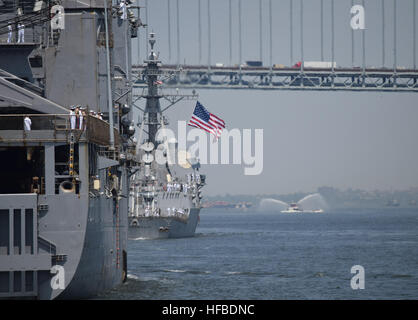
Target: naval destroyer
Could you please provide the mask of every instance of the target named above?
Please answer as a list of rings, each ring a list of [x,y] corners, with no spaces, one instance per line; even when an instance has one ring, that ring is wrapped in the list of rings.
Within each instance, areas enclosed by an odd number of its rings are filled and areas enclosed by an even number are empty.
[[[163,77],[169,79],[171,75],[164,75],[160,68],[162,64],[154,50],[155,40],[155,33],[150,33],[150,39],[151,51],[148,58],[144,63],[143,79],[147,86],[141,97],[146,98],[146,104],[142,120],[140,124],[140,129],[136,152],[136,156],[140,164],[139,169],[132,178],[130,192],[129,229],[129,239],[142,239],[171,238],[190,237],[194,235],[198,223],[202,197],[201,190],[205,184],[206,176],[199,172],[200,164],[197,158],[193,158],[184,150],[178,150],[178,143],[174,138],[164,134],[165,127],[168,123],[167,119],[162,112],[168,108],[161,109],[160,98],[170,96],[163,93],[160,87]],[[177,94],[172,96],[181,98],[170,100],[169,108],[176,102],[185,98],[195,99],[197,96],[194,91],[192,95],[181,95]],[[143,131],[148,135],[142,140]]]
[[[112,0],[0,0],[0,178],[2,182],[0,186],[0,298],[32,298],[36,299],[83,298],[92,296],[121,284],[127,277],[128,204],[129,180],[132,174],[132,155],[135,150],[132,140],[135,129],[132,122],[131,103],[131,38],[136,37],[140,19],[135,17],[131,3]]]

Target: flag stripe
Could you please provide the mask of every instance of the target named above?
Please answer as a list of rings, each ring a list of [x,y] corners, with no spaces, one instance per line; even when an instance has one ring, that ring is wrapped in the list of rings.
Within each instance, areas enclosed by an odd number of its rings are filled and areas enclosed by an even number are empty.
[[[193,116],[191,120],[189,121],[193,121],[198,125],[202,127],[206,128],[210,131],[214,133],[214,129],[216,128],[210,126],[205,123],[201,121],[202,120],[198,118]]]
[[[213,125],[217,127],[220,127],[225,128],[225,126],[216,122],[211,119],[211,120],[208,121]]]
[[[215,117],[215,118],[221,122],[223,122],[225,121],[221,119],[215,115],[211,113],[211,115]]]
[[[198,117],[194,116],[192,116],[192,120],[193,119],[200,124],[205,126],[211,129],[216,129],[216,126],[211,125],[209,122],[206,122],[204,121]]]
[[[208,122],[212,125],[213,125],[214,128],[217,132],[219,136],[221,134],[218,132],[222,132],[223,128],[219,126],[211,120]]]
[[[211,113],[210,116],[214,118],[214,122],[215,121],[224,127],[225,127],[225,122],[221,119],[219,118],[215,115]]]
[[[196,117],[191,117],[193,118],[189,121],[192,121],[198,125],[202,127],[204,127],[208,129],[209,130],[213,130],[214,128],[204,122],[200,119]]]
[[[210,124],[214,127],[222,127],[225,128],[221,125],[220,125],[214,121],[213,122],[212,117],[209,121]]]
[[[214,132],[198,124],[196,124],[192,121],[194,120],[190,120],[189,125],[206,131],[209,133],[214,134]]]
[[[211,120],[209,120],[209,124],[210,123],[216,127],[217,135],[219,138],[221,134],[223,129],[222,126],[219,126]]]

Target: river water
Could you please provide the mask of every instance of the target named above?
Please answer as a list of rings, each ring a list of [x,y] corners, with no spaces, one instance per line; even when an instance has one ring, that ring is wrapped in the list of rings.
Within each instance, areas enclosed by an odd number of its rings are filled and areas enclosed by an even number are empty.
[[[200,222],[194,238],[160,240],[133,240],[128,243],[128,282],[98,298],[103,299],[312,299],[418,299],[418,209],[386,208],[378,210],[348,210],[327,212],[320,214],[284,214],[276,212],[225,212],[205,210],[201,212]],[[364,267],[364,289],[352,290],[351,279],[355,274],[350,271],[355,264]]]

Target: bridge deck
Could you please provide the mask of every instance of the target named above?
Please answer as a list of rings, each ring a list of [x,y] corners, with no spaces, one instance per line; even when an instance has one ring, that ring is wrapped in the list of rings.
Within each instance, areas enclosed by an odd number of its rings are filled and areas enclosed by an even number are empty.
[[[260,89],[269,90],[276,89],[299,90],[342,90],[365,91],[393,91],[418,92],[418,70],[399,68],[395,69],[383,68],[362,68],[358,67],[350,68],[302,68],[286,67],[280,68],[237,66],[202,66],[186,65],[182,66],[172,65],[163,65],[158,74],[167,76],[168,80],[164,81],[164,86],[190,88],[225,89]],[[134,87],[146,87],[146,83],[142,80],[143,66],[135,65],[132,72],[138,76]]]

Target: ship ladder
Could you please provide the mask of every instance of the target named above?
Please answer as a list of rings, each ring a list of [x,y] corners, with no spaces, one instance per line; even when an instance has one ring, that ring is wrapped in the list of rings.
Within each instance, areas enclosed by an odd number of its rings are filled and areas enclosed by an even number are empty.
[[[70,146],[69,165],[69,174],[72,178],[72,182],[75,187],[75,183],[74,166],[74,140],[75,140],[73,131],[72,133],[71,131],[70,138]]]

